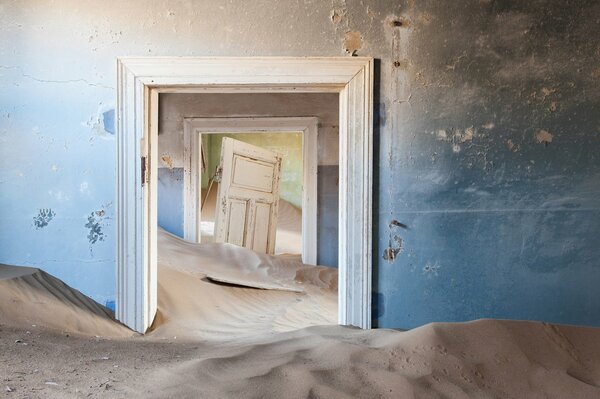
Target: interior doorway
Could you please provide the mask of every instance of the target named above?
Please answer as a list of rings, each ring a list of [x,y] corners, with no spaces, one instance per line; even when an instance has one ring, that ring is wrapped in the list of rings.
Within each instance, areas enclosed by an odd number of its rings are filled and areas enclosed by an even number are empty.
[[[315,117],[255,117],[185,117],[183,123],[184,151],[183,155],[184,207],[183,237],[187,240],[195,242],[209,242],[213,240],[211,230],[214,226],[214,204],[219,184],[214,182],[215,167],[219,162],[219,151],[222,137],[230,137],[275,151],[280,152],[284,155],[283,166],[282,197],[284,201],[282,211],[289,219],[284,219],[278,231],[279,246],[275,253],[298,253],[304,263],[317,264],[317,232],[317,206],[318,140],[319,118]],[[301,221],[299,226],[292,219],[295,215],[294,208],[300,209]],[[299,242],[300,247],[297,251],[293,242]],[[299,233],[301,237],[297,241],[293,236]],[[204,198],[208,200],[208,204],[201,202]],[[281,245],[285,239],[288,245]],[[206,237],[202,241],[202,233]]]
[[[157,240],[158,93],[207,92],[225,93],[240,92],[280,92],[287,93],[310,92],[339,93],[340,160],[339,175],[339,261],[338,320],[340,324],[371,328],[371,227],[373,59],[363,57],[331,58],[167,58],[138,57],[118,59],[118,91],[117,244],[117,290],[116,315],[118,319],[136,331],[145,332],[155,318],[157,306],[156,244]]]

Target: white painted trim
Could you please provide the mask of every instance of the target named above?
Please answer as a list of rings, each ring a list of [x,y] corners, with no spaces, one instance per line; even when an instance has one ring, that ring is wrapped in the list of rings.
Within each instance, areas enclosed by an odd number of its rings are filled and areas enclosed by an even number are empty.
[[[151,226],[156,224],[155,211],[156,199],[150,187],[141,185],[141,139],[149,149],[150,185],[154,184],[157,171],[157,158],[152,149],[157,140],[150,126],[153,118],[149,113],[154,92],[338,92],[340,96],[340,204],[339,231],[339,324],[366,328],[371,327],[372,219],[372,151],[373,59],[366,57],[262,57],[237,58],[201,57],[125,57],[117,59],[117,114],[118,118],[117,147],[117,280],[116,318],[136,331],[145,332],[153,321],[157,288],[156,279],[156,262],[151,247],[157,244]],[[144,221],[147,213],[150,220]]]
[[[200,230],[198,220],[200,220],[201,198],[198,187],[200,187],[201,175],[198,170],[200,149],[199,134],[236,133],[281,133],[298,132],[302,133],[303,162],[302,232],[302,259],[305,264],[317,264],[317,214],[318,118],[314,117],[287,117],[199,118],[185,117],[184,122],[184,155],[183,159],[184,171],[184,239],[194,242],[200,242]]]

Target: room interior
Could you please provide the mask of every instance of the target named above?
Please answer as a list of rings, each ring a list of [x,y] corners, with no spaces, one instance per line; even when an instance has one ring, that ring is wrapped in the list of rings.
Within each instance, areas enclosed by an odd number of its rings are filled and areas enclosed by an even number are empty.
[[[145,397],[264,398],[600,398],[600,245],[600,160],[598,153],[600,130],[600,3],[594,0],[564,1],[455,0],[450,2],[391,0],[217,2],[202,0],[130,1],[0,0],[0,392],[8,398]],[[315,262],[303,262],[303,224],[307,214],[295,185],[282,184],[279,243],[291,242],[272,255],[229,243],[210,242],[209,233],[195,240],[196,227],[210,233],[212,204],[218,202],[219,182],[207,189],[219,155],[214,155],[193,186],[189,118],[317,118],[316,185]],[[190,224],[192,188],[207,202],[197,226]],[[204,146],[219,149],[218,130],[197,136]]]

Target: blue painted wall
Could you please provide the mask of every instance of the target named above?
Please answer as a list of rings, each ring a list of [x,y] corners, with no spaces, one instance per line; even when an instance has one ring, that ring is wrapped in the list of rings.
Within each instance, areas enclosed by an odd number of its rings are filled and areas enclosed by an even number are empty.
[[[318,167],[317,208],[317,264],[327,266],[338,267],[338,241],[339,187],[338,173],[339,167],[336,165],[322,165]]]
[[[158,168],[157,215],[158,225],[167,231],[179,237],[183,238],[183,181],[184,175],[183,168]]]
[[[344,33],[356,30],[362,39],[356,54],[377,57],[374,214],[374,294],[375,324],[385,327],[413,327],[430,321],[465,320],[482,317],[521,318],[600,326],[600,304],[596,297],[600,283],[600,162],[598,155],[600,144],[600,4],[592,0],[535,0],[522,3],[508,0],[404,1],[338,1],[318,3],[259,0],[250,5],[206,1],[118,2],[87,3],[60,0],[0,2],[0,262],[41,267],[103,303],[114,298],[115,240],[114,230],[115,152],[113,113],[115,98],[115,57],[122,55],[333,56],[345,55]]]

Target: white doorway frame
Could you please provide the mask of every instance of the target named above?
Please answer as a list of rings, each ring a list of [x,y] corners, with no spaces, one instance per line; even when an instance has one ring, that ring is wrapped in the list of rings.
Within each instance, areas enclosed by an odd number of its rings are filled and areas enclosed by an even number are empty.
[[[302,262],[309,264],[317,264],[317,191],[318,117],[222,117],[215,118],[195,117],[185,117],[184,122],[184,151],[183,155],[184,175],[184,224],[183,229],[184,239],[194,242],[200,242],[201,197],[199,188],[201,184],[201,174],[199,170],[201,148],[200,134],[232,133],[236,134],[253,133],[302,133],[302,139],[302,253]]]
[[[157,307],[157,194],[158,95],[165,93],[339,93],[339,137],[340,151],[339,174],[339,229],[338,324],[371,328],[372,222],[372,165],[373,59],[369,57],[252,57],[244,58],[226,57],[124,57],[117,59],[117,213],[116,318],[137,332],[144,333],[154,320]]]

